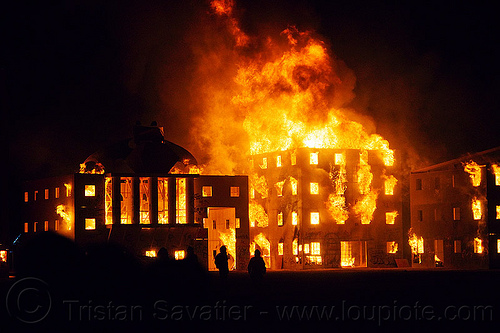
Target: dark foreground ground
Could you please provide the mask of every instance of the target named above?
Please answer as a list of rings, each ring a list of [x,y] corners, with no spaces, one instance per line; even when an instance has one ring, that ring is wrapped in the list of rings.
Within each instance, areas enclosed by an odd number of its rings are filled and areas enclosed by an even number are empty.
[[[167,331],[196,328],[211,331],[217,330],[260,331],[307,331],[319,327],[330,332],[351,330],[390,331],[421,331],[447,328],[488,331],[495,329],[500,322],[500,270],[460,271],[437,268],[430,270],[404,269],[347,269],[312,271],[269,271],[261,283],[253,283],[245,272],[231,272],[226,283],[221,282],[215,271],[192,279],[184,275],[173,278],[158,278],[158,272],[146,273],[132,279],[133,273],[124,275],[100,276],[98,271],[78,277],[68,276],[56,278],[52,275],[41,278],[30,277],[2,280],[0,285],[1,297],[0,304],[1,318],[0,331],[102,331]],[[175,276],[175,272],[170,271],[166,273]]]

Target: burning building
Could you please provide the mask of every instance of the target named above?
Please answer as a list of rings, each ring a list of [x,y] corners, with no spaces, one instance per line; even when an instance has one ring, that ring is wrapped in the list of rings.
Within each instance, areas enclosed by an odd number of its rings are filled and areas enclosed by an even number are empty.
[[[398,165],[384,162],[382,151],[351,149],[322,149],[301,148],[252,156],[253,172],[250,177],[250,230],[251,250],[260,249],[268,267],[275,269],[331,268],[336,267],[396,267],[395,259],[402,259],[403,230],[401,190],[394,175],[399,173]]]
[[[247,249],[249,245],[248,214],[248,176],[207,176],[196,173],[196,161],[190,153],[181,147],[164,140],[162,127],[135,125],[133,139],[124,140],[91,155],[82,165],[79,173],[27,182],[24,189],[24,236],[28,238],[40,232],[53,231],[72,239],[80,246],[109,242],[121,245],[136,255],[154,257],[161,247],[165,247],[172,258],[183,259],[188,246],[192,246],[205,265],[211,268],[214,255],[223,244],[228,248],[233,268],[245,269],[249,259],[248,251],[239,251],[240,248]]]
[[[500,268],[500,147],[492,149],[413,171],[410,176],[411,219],[410,242],[413,254],[413,266],[429,267],[440,266],[456,268]]]

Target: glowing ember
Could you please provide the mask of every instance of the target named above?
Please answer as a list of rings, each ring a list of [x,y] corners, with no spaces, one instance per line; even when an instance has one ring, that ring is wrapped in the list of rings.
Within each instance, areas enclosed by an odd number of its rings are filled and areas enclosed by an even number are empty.
[[[463,164],[465,172],[469,173],[471,180],[473,186],[476,187],[480,186],[481,182],[481,168],[477,163],[473,161],[469,161],[469,162]]]

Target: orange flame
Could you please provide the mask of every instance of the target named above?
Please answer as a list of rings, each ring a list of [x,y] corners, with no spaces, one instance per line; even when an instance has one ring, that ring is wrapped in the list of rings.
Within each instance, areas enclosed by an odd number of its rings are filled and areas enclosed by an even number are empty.
[[[463,163],[464,169],[465,172],[469,173],[471,180],[473,186],[476,187],[480,186],[481,182],[481,168],[477,163],[473,161],[470,161],[466,163]]]

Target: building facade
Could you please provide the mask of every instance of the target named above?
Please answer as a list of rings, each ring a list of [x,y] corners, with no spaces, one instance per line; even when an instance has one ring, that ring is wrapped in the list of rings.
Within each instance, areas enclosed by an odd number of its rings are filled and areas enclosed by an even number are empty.
[[[292,150],[252,156],[250,179],[250,253],[257,247],[261,250],[267,266],[273,269],[298,269],[352,267],[396,267],[395,259],[403,258],[404,241],[401,184],[397,182],[401,173],[398,159],[386,164],[380,152],[354,149],[337,150],[300,148]]]
[[[413,255],[413,266],[418,267],[483,268],[500,268],[500,147],[489,150],[413,171],[410,176],[410,191],[411,223],[410,237],[413,241],[412,249]]]
[[[210,269],[214,269],[213,258],[223,244],[228,248],[231,261],[231,268],[246,269],[249,259],[248,176],[212,176],[186,172],[189,166],[197,165],[195,158],[183,148],[164,140],[163,129],[154,123],[150,126],[135,125],[133,138],[119,141],[94,153],[82,165],[78,173],[26,182],[24,186],[24,208],[22,213],[24,222],[24,239],[32,237],[38,233],[52,231],[67,237],[83,247],[95,244],[111,243],[120,245],[136,255],[154,257],[162,246],[168,250],[170,257],[177,259],[184,258],[188,246],[192,246],[203,264]]]

